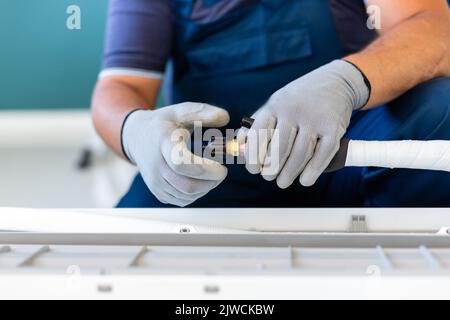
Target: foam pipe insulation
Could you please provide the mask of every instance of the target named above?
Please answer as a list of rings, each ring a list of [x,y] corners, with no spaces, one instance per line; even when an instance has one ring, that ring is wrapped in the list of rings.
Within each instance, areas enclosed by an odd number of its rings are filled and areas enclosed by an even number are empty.
[[[431,141],[415,141],[411,140],[399,141],[367,141],[349,140],[342,140],[340,149],[327,170],[327,172],[332,172],[347,167],[374,167],[415,169],[441,171],[445,171],[450,172],[450,141],[441,140]]]

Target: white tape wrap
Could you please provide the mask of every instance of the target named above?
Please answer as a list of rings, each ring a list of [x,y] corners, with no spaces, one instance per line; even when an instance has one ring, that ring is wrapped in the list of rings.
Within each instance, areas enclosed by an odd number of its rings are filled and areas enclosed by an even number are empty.
[[[418,169],[444,171],[450,172],[450,141],[413,141],[409,140],[401,141],[362,141],[352,140],[349,144],[346,166],[367,167],[402,168],[413,169]]]

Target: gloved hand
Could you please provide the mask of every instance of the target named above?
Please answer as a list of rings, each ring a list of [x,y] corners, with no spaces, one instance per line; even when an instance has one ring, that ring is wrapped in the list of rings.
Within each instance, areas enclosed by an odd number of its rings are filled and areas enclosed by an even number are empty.
[[[214,161],[196,156],[189,151],[187,144],[190,140],[191,134],[195,121],[200,121],[204,127],[220,127],[226,125],[229,121],[229,115],[225,110],[205,104],[193,103],[183,103],[152,111],[148,110],[137,110],[130,114],[125,121],[122,132],[122,141],[123,149],[127,157],[137,165],[146,184],[160,202],[183,207],[202,197],[221,183],[227,175],[227,168]]]
[[[246,157],[246,166],[248,171],[253,174],[261,174],[268,181],[276,180],[279,188],[288,188],[300,174],[300,183],[304,186],[312,186],[327,167],[338,150],[340,142],[348,127],[353,110],[359,109],[367,103],[370,95],[370,83],[354,65],[343,60],[336,60],[290,83],[272,95],[268,102],[252,116],[255,120],[247,136]],[[237,138],[242,140],[242,135]]]

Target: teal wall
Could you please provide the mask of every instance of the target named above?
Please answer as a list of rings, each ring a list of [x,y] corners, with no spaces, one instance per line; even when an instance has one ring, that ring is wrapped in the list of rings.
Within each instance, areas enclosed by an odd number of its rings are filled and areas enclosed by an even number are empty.
[[[100,68],[108,0],[5,0],[1,2],[0,15],[0,109],[47,109],[70,108],[88,108],[92,89]],[[68,30],[66,26],[67,15],[66,10],[71,3],[81,7],[81,30]]]

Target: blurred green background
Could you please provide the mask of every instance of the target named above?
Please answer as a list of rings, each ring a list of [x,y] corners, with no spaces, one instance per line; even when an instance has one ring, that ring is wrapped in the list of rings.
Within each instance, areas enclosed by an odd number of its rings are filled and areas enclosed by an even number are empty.
[[[1,58],[0,63],[0,109],[31,109],[88,108],[90,103],[90,96],[100,68],[107,12],[108,0],[6,0],[1,2],[0,19]],[[66,21],[69,16],[66,12],[68,5],[78,5],[81,9],[81,30],[69,30],[66,26]]]

